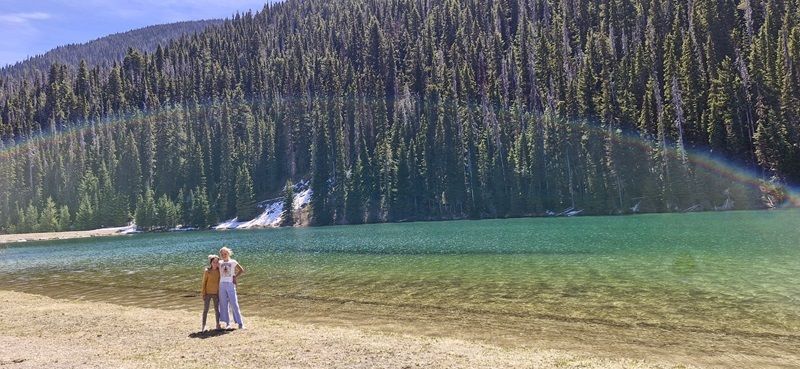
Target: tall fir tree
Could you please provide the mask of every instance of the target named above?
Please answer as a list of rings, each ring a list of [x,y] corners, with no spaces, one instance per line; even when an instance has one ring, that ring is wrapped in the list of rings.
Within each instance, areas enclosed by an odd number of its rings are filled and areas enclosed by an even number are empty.
[[[240,166],[236,179],[236,214],[239,221],[245,221],[253,219],[257,214],[256,210],[257,210],[254,192],[253,191],[253,181],[247,166],[244,164]]]
[[[294,226],[295,222],[294,211],[294,202],[295,198],[294,193],[293,184],[291,180],[287,180],[284,188],[283,207],[283,211],[281,215],[281,226]]]

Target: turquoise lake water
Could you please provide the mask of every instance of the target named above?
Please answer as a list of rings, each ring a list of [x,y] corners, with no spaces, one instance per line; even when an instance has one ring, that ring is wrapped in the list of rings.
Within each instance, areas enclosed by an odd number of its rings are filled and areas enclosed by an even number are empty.
[[[310,322],[373,327],[440,336],[467,334],[522,344],[536,339],[530,332],[544,333],[541,322],[595,327],[613,330],[656,329],[660,332],[735,336],[750,340],[765,337],[794,347],[800,343],[800,211],[796,210],[671,214],[606,217],[540,218],[437,222],[237,231],[168,233],[16,244],[0,248],[0,282],[5,288],[56,297],[164,308],[200,309],[199,286],[206,255],[227,244],[247,271],[239,285],[244,315],[259,315]],[[571,333],[581,337],[581,327]]]

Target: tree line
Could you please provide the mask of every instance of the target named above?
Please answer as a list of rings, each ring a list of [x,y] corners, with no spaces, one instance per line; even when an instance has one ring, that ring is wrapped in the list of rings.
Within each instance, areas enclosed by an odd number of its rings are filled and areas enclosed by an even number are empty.
[[[692,159],[699,154],[755,172],[779,198],[782,184],[800,181],[800,138],[797,61],[800,54],[800,9],[796,1],[542,0],[489,1],[349,0],[339,1],[291,0],[236,17],[148,53],[131,48],[120,62],[105,66],[81,62],[76,70],[53,63],[46,79],[0,80],[0,230],[11,231],[120,225],[132,219],[147,228],[180,224],[204,227],[228,218],[250,219],[258,214],[257,200],[282,195],[286,182],[308,179],[312,190],[310,222],[316,225],[391,221],[540,215],[580,208],[586,214],[679,211],[720,207],[763,208],[760,189],[720,175]]]
[[[141,51],[150,52],[155,51],[158,45],[165,45],[170,41],[187,35],[199,32],[211,25],[222,23],[221,18],[211,20],[188,21],[150,26],[106,36],[84,43],[59,46],[43,54],[34,56],[22,61],[0,68],[0,77],[16,80],[46,80],[51,66],[55,63],[64,64],[74,72],[82,61],[107,68],[124,57],[129,48],[135,48]]]

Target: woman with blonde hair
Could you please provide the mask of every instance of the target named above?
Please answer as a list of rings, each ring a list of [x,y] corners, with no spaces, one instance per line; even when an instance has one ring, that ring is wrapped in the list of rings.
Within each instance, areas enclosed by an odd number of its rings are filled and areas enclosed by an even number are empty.
[[[218,251],[221,258],[219,262],[220,278],[219,286],[220,310],[220,321],[225,323],[226,328],[230,328],[230,319],[228,311],[229,305],[232,311],[234,320],[238,325],[239,329],[245,329],[239,307],[236,286],[238,277],[244,273],[244,268],[235,260],[230,258],[233,254],[232,250],[227,247],[223,247]]]

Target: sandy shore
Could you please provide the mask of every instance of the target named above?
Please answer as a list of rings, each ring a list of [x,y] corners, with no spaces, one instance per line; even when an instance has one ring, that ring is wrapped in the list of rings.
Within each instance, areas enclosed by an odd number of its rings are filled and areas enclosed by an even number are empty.
[[[532,348],[510,349],[463,340],[413,336],[298,323],[247,316],[248,329],[241,331],[230,331],[223,334],[198,337],[199,320],[197,311],[165,310],[120,306],[111,304],[61,300],[18,292],[0,291],[0,321],[4,328],[0,336],[0,366],[7,368],[65,368],[88,367],[141,368],[214,368],[225,366],[247,368],[550,368],[684,368],[688,366],[621,358],[602,358],[583,353]]]
[[[120,227],[116,228],[107,228],[82,231],[46,232],[40,233],[6,234],[0,234],[0,244],[9,243],[35,241],[59,240],[66,239],[97,237],[124,235],[124,231],[130,228],[127,227]]]

